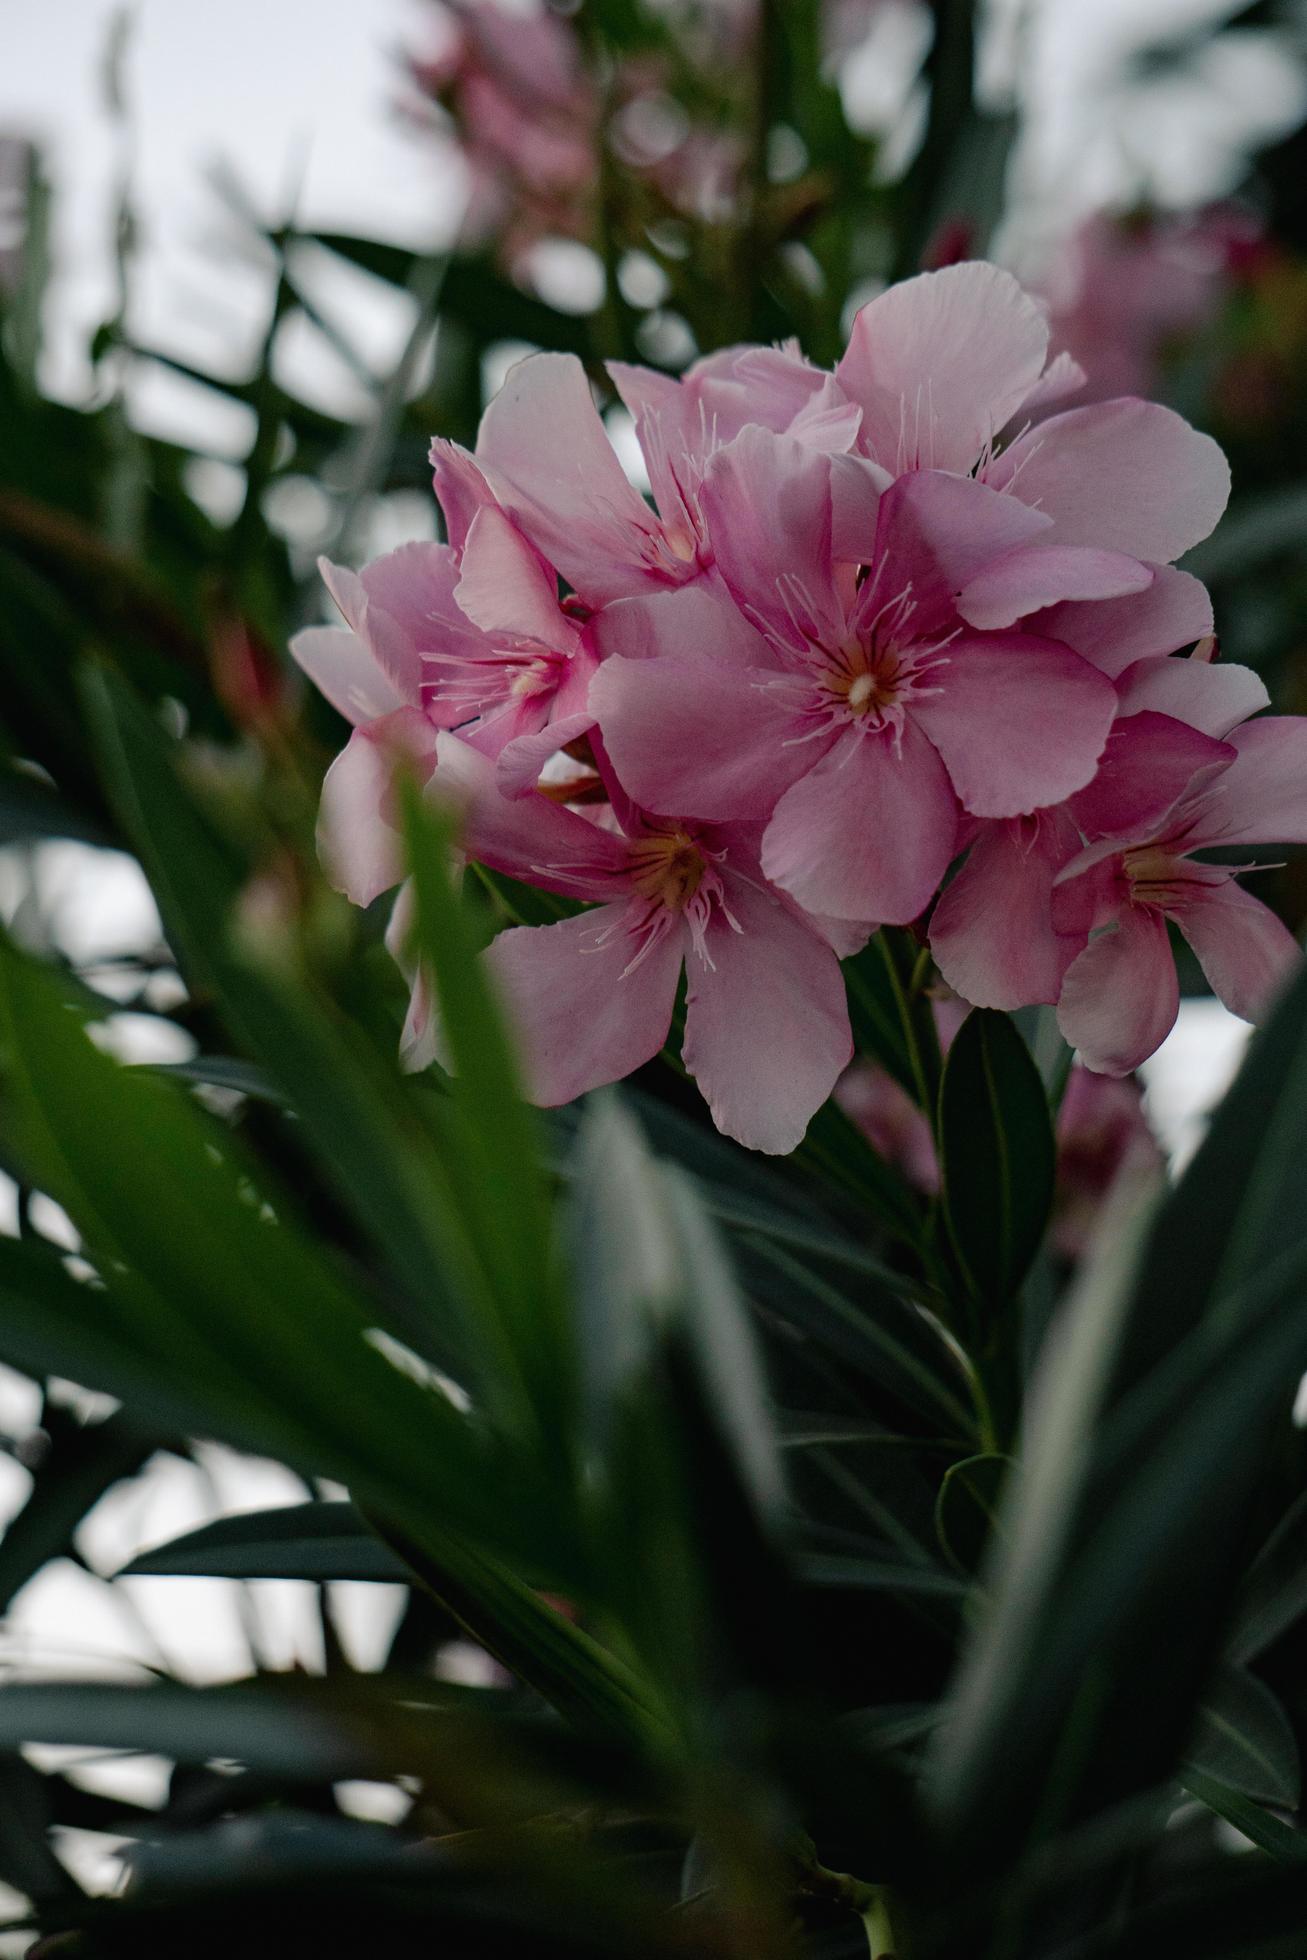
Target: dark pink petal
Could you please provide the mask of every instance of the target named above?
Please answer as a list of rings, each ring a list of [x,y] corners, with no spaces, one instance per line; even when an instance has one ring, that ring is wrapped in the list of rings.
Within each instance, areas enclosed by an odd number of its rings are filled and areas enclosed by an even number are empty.
[[[1140,839],[1156,834],[1167,814],[1184,795],[1230,765],[1237,754],[1233,748],[1168,715],[1145,711],[1120,718],[1113,726],[1093,781],[1070,800],[1069,808],[1081,830],[1091,839],[1113,836]]]
[[[1047,513],[1055,521],[1051,541],[1120,551],[1140,559],[1169,563],[1209,534],[1225,509],[1230,487],[1229,467],[1218,445],[1166,407],[1131,398],[1070,409],[1035,426],[985,469],[985,480]]]
[[[936,471],[919,471],[900,478],[879,499],[872,574],[862,586],[853,616],[855,624],[872,620],[884,605],[909,586],[912,603],[911,628],[914,639],[949,629],[955,622],[956,597],[992,563],[1025,546],[1047,529],[1047,520],[1037,512],[974,481]]]
[[[1127,905],[1116,925],[1097,935],[1071,965],[1064,980],[1057,1019],[1064,1037],[1089,1068],[1106,1075],[1128,1075],[1157,1049],[1175,1024],[1179,1001],[1178,982],[1164,919],[1155,909]]]
[[[815,760],[814,746],[792,742],[797,727],[792,702],[768,685],[766,673],[718,663],[709,653],[667,655],[657,660],[609,658],[600,666],[590,687],[590,702],[615,769],[629,794],[648,811],[713,820],[756,819],[769,816],[782,792]]]
[[[814,642],[839,634],[844,622],[831,575],[831,460],[789,437],[751,426],[712,457],[705,472],[701,503],[718,570],[744,615],[782,649],[793,649],[803,627]]]
[[[941,894],[931,917],[930,944],[938,966],[949,986],[975,1006],[1012,1010],[1037,1003],[1056,1003],[1067,968],[1086,943],[1084,934],[1063,934],[1055,928],[1052,903],[1054,873],[1075,853],[1079,837],[1066,813],[1053,810],[1035,818],[986,825],[964,863]]]
[[[500,500],[550,562],[556,565],[586,602],[595,605],[639,591],[647,581],[640,541],[658,537],[657,522],[623,471],[596,410],[585,371],[574,355],[541,353],[518,362],[485,412],[478,437],[477,456]]]
[[[597,1087],[621,1079],[651,1059],[667,1040],[683,954],[684,932],[679,923],[661,937],[637,966],[630,965],[640,947],[625,928],[629,907],[620,901],[546,927],[511,929],[498,935],[483,957],[520,1046],[528,1094],[539,1105],[553,1108]]]
[[[928,905],[954,852],[958,805],[941,760],[929,742],[909,721],[899,751],[888,734],[849,733],[781,798],[763,839],[763,869],[770,880],[789,892],[806,911],[835,918],[901,924],[916,918]]]
[[[405,707],[356,729],[324,778],[317,833],[320,853],[329,882],[356,904],[365,906],[403,877],[402,845],[395,819],[394,784],[397,771],[407,764],[424,781],[433,765],[437,734],[420,710]]]
[[[1103,675],[1065,647],[1016,632],[954,641],[926,682],[939,690],[912,698],[909,711],[941,754],[960,800],[967,809],[980,816],[1011,817],[1062,801],[1092,780],[1116,710],[1116,693]]]
[[[337,711],[353,724],[375,720],[405,705],[399,693],[372,656],[366,644],[347,628],[310,627],[293,636],[288,650],[302,670]]]
[[[1169,716],[1222,740],[1241,723],[1270,704],[1266,686],[1251,669],[1236,664],[1164,657],[1135,662],[1116,679],[1122,717],[1146,710]]]
[[[461,817],[463,845],[467,854],[495,870],[551,891],[587,899],[609,900],[627,879],[627,847],[622,839],[534,792],[513,801],[500,793],[494,763],[454,735],[441,732],[436,743],[437,768],[431,791],[450,803]]]
[[[577,635],[560,611],[556,578],[546,568],[538,554],[504,514],[489,505],[477,513],[468,532],[454,597],[461,612],[486,634],[510,634],[535,639],[550,647],[566,647]]]
[[[1006,627],[1035,611],[1063,601],[1104,600],[1144,590],[1152,583],[1152,568],[1122,554],[1078,546],[1036,545],[1011,551],[983,568],[961,591],[956,610],[973,626],[987,630]]]
[[[1193,900],[1172,912],[1178,926],[1193,950],[1215,994],[1232,1013],[1257,1022],[1290,975],[1301,964],[1302,952],[1290,931],[1270,909],[1231,879],[1216,887],[1196,888]]]
[[[1201,583],[1189,574],[1167,566],[1154,566],[1153,584],[1140,593],[1109,601],[1061,603],[1026,620],[1026,629],[1067,644],[1113,678],[1142,658],[1168,655],[1207,637],[1213,629],[1212,601]]]
[[[1229,741],[1238,753],[1235,762],[1211,785],[1195,830],[1195,845],[1283,844],[1307,842],[1307,717],[1264,717],[1232,731]]]
[[[716,913],[706,935],[707,960],[693,947],[685,956],[688,986],[683,1060],[709,1104],[717,1128],[751,1149],[782,1155],[797,1147],[813,1114],[824,1103],[853,1053],[843,976],[833,950],[772,893],[742,878],[726,876],[726,904],[738,930]]]
[[[870,456],[896,473],[920,467],[966,472],[1035,388],[1044,366],[1048,340],[1047,319],[1010,274],[984,263],[963,263],[897,284],[863,308],[855,319],[848,348],[835,373],[848,394],[863,409],[863,440]]]

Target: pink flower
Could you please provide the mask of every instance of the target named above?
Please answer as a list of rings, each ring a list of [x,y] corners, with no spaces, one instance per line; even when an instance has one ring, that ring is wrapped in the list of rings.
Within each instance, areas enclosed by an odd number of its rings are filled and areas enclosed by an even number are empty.
[[[1074,1263],[1086,1253],[1108,1193],[1122,1183],[1136,1183],[1160,1172],[1165,1161],[1148,1123],[1137,1083],[1130,1079],[1114,1079],[1075,1065],[1069,1075],[1056,1124],[1057,1164],[1050,1238],[1054,1250],[1063,1258]]]
[[[325,861],[338,887],[364,905],[398,880],[398,837],[389,800],[389,774],[398,753],[413,763],[430,763],[437,729],[459,727],[468,741],[497,762],[500,787],[508,795],[532,789],[548,757],[593,725],[585,701],[596,662],[583,628],[558,601],[556,576],[497,507],[487,501],[469,508],[462,549],[420,542],[403,547],[354,574],[324,562],[321,570],[349,627],[306,629],[291,644],[295,660],[356,729],[325,780],[319,833]]]
[[[1065,354],[1046,366],[1050,330],[1044,313],[1009,274],[991,265],[970,261],[895,285],[860,311],[836,374],[848,397],[862,409],[861,452],[878,470],[893,477],[918,468],[967,473],[1041,511],[1050,522],[1045,542],[1118,551],[1151,563],[1167,564],[1211,532],[1229,497],[1229,471],[1219,447],[1166,408],[1130,398],[1064,411],[1020,433],[1020,422],[1081,387],[1084,372]],[[997,454],[994,445],[1009,428],[1019,431]]]
[[[433,788],[460,806],[467,852],[491,868],[596,907],[552,926],[510,929],[495,938],[484,957],[524,1050],[531,1097],[549,1107],[630,1074],[666,1044],[681,970],[687,979],[683,1060],[707,1100],[718,1128],[752,1148],[774,1153],[792,1151],[849,1060],[852,1048],[843,982],[835,952],[816,924],[768,886],[758,867],[756,829],[647,817],[617,796],[618,829],[595,824],[536,793],[511,803],[500,795],[487,760],[454,736],[441,734]]]
[[[1225,766],[1203,771],[1163,818],[1090,844],[1059,872],[1059,891],[1088,916],[1092,936],[1066,972],[1057,1012],[1062,1031],[1092,1069],[1111,1075],[1126,1074],[1154,1051],[1172,1027],[1178,1007],[1178,984],[1167,931],[1170,920],[1189,942],[1215,993],[1233,1013],[1254,1021],[1300,956],[1295,940],[1277,917],[1236,882],[1238,866],[1200,862],[1193,854],[1212,848],[1307,841],[1307,721],[1267,717],[1232,731],[1226,745],[1233,757]]]
[[[647,808],[689,810],[706,819],[769,819],[761,852],[765,873],[809,911],[848,920],[909,921],[926,908],[956,849],[960,806],[982,816],[1009,816],[1059,802],[1091,779],[1116,707],[1111,684],[1067,648],[1023,631],[977,631],[967,615],[1011,617],[1084,576],[1110,592],[1146,583],[1151,575],[1131,561],[1101,554],[1058,567],[1027,545],[1046,528],[1040,515],[969,481],[929,471],[901,480],[880,498],[865,575],[835,557],[831,461],[790,439],[750,427],[710,461],[703,492],[720,573],[753,634],[711,593],[653,601],[623,627],[635,657],[610,657],[593,683],[591,701],[621,779]]]

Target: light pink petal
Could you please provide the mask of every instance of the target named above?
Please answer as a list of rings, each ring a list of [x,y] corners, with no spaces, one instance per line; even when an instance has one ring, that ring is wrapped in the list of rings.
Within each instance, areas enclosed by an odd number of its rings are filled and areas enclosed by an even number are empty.
[[[1115,925],[1094,938],[1067,971],[1058,1008],[1058,1023],[1066,1041],[1079,1052],[1084,1063],[1099,1074],[1128,1075],[1157,1049],[1175,1023],[1179,1001],[1178,982],[1164,919],[1153,909],[1129,905]]]
[[[476,461],[464,448],[443,438],[434,438],[429,458],[433,471],[434,488],[444,516],[446,533],[450,546],[461,552],[477,510],[494,502],[494,495]]]
[[[410,576],[411,565],[399,570],[378,559],[361,576],[320,557],[318,568],[337,606],[404,702],[417,705],[423,671],[413,632],[415,604],[411,587],[420,580],[435,604],[451,573],[445,547],[429,546],[432,557],[426,559],[417,580]],[[400,606],[407,616],[399,618],[382,601],[383,594]],[[414,547],[401,547],[401,552],[411,552]]]
[[[824,1103],[853,1053],[844,982],[834,951],[772,893],[739,877],[726,878],[726,903],[738,932],[718,914],[706,934],[707,960],[693,947],[686,953],[687,997],[683,1060],[709,1104],[717,1128],[751,1149],[782,1155],[797,1147],[813,1114]]]
[[[337,711],[354,725],[383,717],[404,705],[401,696],[356,634],[346,628],[310,627],[293,636],[288,649],[302,670]]]
[[[1231,880],[1221,885],[1196,891],[1193,900],[1172,914],[1193,950],[1215,994],[1231,1012],[1249,1021],[1258,1021],[1285,982],[1301,963],[1302,952],[1286,925],[1264,904]]]
[[[974,1006],[1011,1010],[1038,1003],[1056,1003],[1067,968],[1084,946],[1084,936],[1057,932],[1052,909],[1054,872],[1074,854],[1078,841],[1074,826],[1062,812],[1048,812],[1037,818],[990,824],[981,832],[963,865],[941,894],[931,917],[930,944],[937,964],[948,985]]]
[[[1084,368],[1064,349],[1053,358],[1033,390],[1021,404],[1020,413],[1022,418],[1044,410],[1078,392],[1086,385],[1088,378]]]
[[[1120,551],[1137,558],[1169,563],[1209,534],[1225,509],[1230,487],[1229,467],[1218,445],[1166,407],[1131,398],[1071,409],[1042,423],[1012,444],[985,472],[985,480],[1047,513],[1054,521],[1054,541]]]
[[[863,410],[863,440],[872,458],[896,472],[919,467],[966,472],[1035,388],[1045,363],[1049,331],[1043,313],[1009,274],[984,263],[963,263],[897,284],[862,309],[855,320],[848,348],[835,372],[847,393]]]
[[[1307,843],[1307,717],[1264,717],[1232,731],[1229,739],[1237,754],[1232,766],[1219,777],[1208,792],[1199,828],[1204,845],[1270,844]]]
[[[329,881],[355,904],[368,905],[382,892],[398,883],[403,874],[403,856],[394,803],[394,783],[398,769],[408,763],[423,781],[431,771],[437,733],[419,710],[405,707],[355,730],[324,778],[317,833],[321,858]]]
[[[641,540],[658,537],[657,522],[625,474],[609,442],[580,362],[573,355],[540,353],[519,361],[483,414],[476,454],[499,498],[550,562],[555,564],[585,601],[595,606],[642,589],[646,579],[641,558]]]
[[[900,478],[880,497],[872,574],[863,584],[853,616],[856,623],[870,620],[907,587],[911,593],[911,632],[919,639],[953,626],[957,596],[989,565],[1028,544],[1048,528],[1041,514],[970,479],[935,471],[919,471]]]
[[[1212,632],[1213,618],[1210,598],[1202,584],[1189,574],[1167,566],[1154,566],[1154,581],[1145,591],[1118,599],[1098,602],[1066,602],[1032,616],[1026,621],[1027,629],[1067,644],[1113,678],[1142,658],[1168,655],[1201,640]]]
[[[455,596],[459,609],[478,627],[489,634],[506,632],[539,640],[550,647],[568,646],[576,634],[559,609],[556,578],[547,571],[538,554],[504,514],[493,506],[485,506],[474,516],[464,548]]]
[[[751,426],[711,458],[704,476],[701,503],[718,570],[744,615],[782,649],[795,646],[795,615],[810,624],[814,640],[839,633],[844,622],[830,572],[832,521],[830,460],[789,437]]]
[[[942,756],[961,802],[976,815],[1007,818],[1062,801],[1091,780],[1111,727],[1116,705],[1116,694],[1104,676],[1064,647],[1017,633],[953,641],[943,661],[925,679],[939,691],[912,699],[910,711]]]
[[[513,737],[499,750],[496,768],[498,786],[503,795],[516,798],[534,790],[547,763],[565,746],[589,731],[594,725],[592,714],[587,710],[569,715],[555,715],[538,731]]]
[[[1184,795],[1233,763],[1235,749],[1170,716],[1147,710],[1121,718],[1113,726],[1093,781],[1070,800],[1070,811],[1086,836],[1143,838],[1155,834],[1168,813]]]
[[[954,852],[958,806],[943,765],[930,743],[908,722],[899,752],[888,735],[849,734],[781,797],[764,837],[763,868],[768,878],[790,893],[807,912],[837,918],[898,924],[915,919],[929,903]]]
[[[890,473],[863,456],[837,455],[831,458],[832,554],[838,561],[855,564],[870,563],[874,555],[878,509],[881,496],[894,480]]]
[[[590,625],[590,633],[601,658],[649,659],[698,652],[708,654],[716,663],[740,669],[770,668],[775,662],[770,644],[745,618],[721,581],[711,574],[694,584],[617,602],[603,608]]]
[[[628,970],[639,947],[625,928],[628,906],[614,903],[546,927],[511,929],[499,935],[483,955],[511,1028],[518,1035],[528,1092],[532,1100],[545,1108],[563,1104],[596,1087],[619,1080],[651,1059],[667,1040],[683,954],[683,932],[679,927],[663,935],[639,964]]]
[[[605,368],[623,403],[634,419],[644,413],[677,409],[684,383],[675,378],[638,364],[610,360],[605,363]]]
[[[962,589],[956,609],[971,625],[984,629],[1004,628],[1033,612],[1059,602],[1110,599],[1146,589],[1152,583],[1152,569],[1125,555],[1077,546],[1035,546],[1009,552],[985,567]]]
[[[410,982],[410,999],[400,1037],[400,1064],[408,1073],[421,1071],[440,1058],[440,1033],[430,976],[411,958],[410,949],[415,917],[413,885],[410,877],[399,889],[385,933],[385,947]]]
[[[788,741],[795,731],[794,706],[768,686],[766,673],[717,663],[709,653],[667,655],[659,660],[610,658],[601,665],[590,687],[590,702],[618,777],[636,802],[652,812],[714,820],[766,818],[781,794],[814,761],[812,748]]]
[[[1164,657],[1135,662],[1116,679],[1121,715],[1130,716],[1142,710],[1154,711],[1185,723],[1217,739],[1227,737],[1233,729],[1270,704],[1265,684],[1251,669],[1236,664]]]
[[[441,731],[436,742],[437,767],[431,791],[452,805],[462,822],[462,842],[469,856],[498,871],[556,893],[600,900],[610,899],[627,877],[627,848],[624,840],[534,792],[513,801],[500,793],[494,762],[455,736]]]

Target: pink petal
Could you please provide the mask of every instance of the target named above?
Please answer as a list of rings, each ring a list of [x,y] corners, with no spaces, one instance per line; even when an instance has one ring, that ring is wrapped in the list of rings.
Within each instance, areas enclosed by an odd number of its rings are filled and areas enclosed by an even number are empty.
[[[624,925],[629,910],[624,903],[614,903],[546,927],[511,929],[498,935],[484,955],[510,1026],[518,1035],[529,1096],[539,1105],[551,1108],[627,1075],[651,1059],[667,1040],[683,956],[684,932],[678,927],[664,934],[637,966],[627,970],[638,949]],[[602,946],[598,940],[610,930],[613,936]]]
[[[790,893],[807,912],[852,920],[908,923],[926,909],[954,852],[958,806],[943,766],[933,746],[908,722],[899,753],[888,735],[850,733],[781,797],[764,837],[762,866],[768,878]]]
[[[514,798],[525,795],[535,789],[543,769],[560,750],[586,733],[594,726],[593,716],[587,709],[574,714],[556,714],[539,730],[512,738],[499,750],[496,766],[497,781],[501,794]]]
[[[288,650],[302,670],[337,711],[353,724],[375,720],[405,705],[400,694],[373,658],[365,643],[346,628],[310,627],[293,636]]]
[[[848,394],[863,410],[863,441],[872,457],[897,473],[922,466],[965,473],[1035,388],[1045,362],[1049,332],[1043,313],[1009,274],[984,263],[963,263],[897,284],[862,309],[855,320],[848,348],[835,373]]]
[[[874,552],[879,500],[894,480],[890,473],[863,456],[837,455],[831,458],[832,552],[835,558],[846,563],[862,564],[871,562]]]
[[[812,749],[789,741],[796,729],[793,706],[767,686],[767,673],[718,662],[708,653],[681,653],[653,660],[610,658],[601,665],[590,687],[590,704],[598,720],[608,753],[625,788],[644,809],[665,814],[718,820],[768,817],[780,796],[814,760]]]
[[[590,630],[601,660],[616,656],[634,660],[659,658],[703,650],[717,663],[747,669],[773,666],[772,649],[759,632],[746,620],[721,580],[711,573],[690,585],[615,602],[594,617]]]
[[[1237,664],[1162,657],[1135,662],[1116,679],[1121,715],[1130,716],[1142,710],[1154,711],[1185,723],[1219,740],[1225,737],[1240,724],[1270,704],[1264,682],[1250,669]]]
[[[1218,445],[1162,405],[1126,398],[1068,410],[1043,422],[1011,445],[985,472],[985,480],[1047,513],[1054,521],[1054,541],[1120,551],[1137,558],[1169,563],[1209,534],[1225,509],[1230,487],[1229,468]]]
[[[1233,763],[1236,750],[1169,716],[1145,711],[1119,719],[1113,726],[1093,781],[1070,800],[1070,810],[1081,830],[1090,838],[1114,836],[1141,839],[1155,834],[1169,812],[1184,795]]]
[[[1037,1003],[1056,1003],[1068,965],[1084,947],[1084,937],[1056,931],[1052,908],[1054,872],[1073,855],[1079,842],[1075,827],[1064,813],[1055,810],[1034,818],[986,825],[962,866],[942,892],[931,916],[930,945],[940,970],[950,987],[975,1006],[1012,1010]]]
[[[1065,602],[1027,619],[1027,629],[1068,645],[1114,678],[1141,658],[1167,655],[1203,639],[1212,632],[1213,618],[1210,598],[1202,584],[1190,575],[1167,566],[1155,566],[1152,585],[1138,594],[1102,602]]]
[[[1032,391],[1021,404],[1019,413],[1023,418],[1043,410],[1079,391],[1086,385],[1088,378],[1084,368],[1064,349],[1054,357]]]
[[[976,815],[1007,818],[1062,801],[1092,779],[1117,707],[1115,692],[1104,676],[1063,646],[1016,633],[953,641],[944,659],[925,680],[939,690],[910,700],[910,712],[941,754],[962,804]]]
[[[548,572],[535,550],[501,511],[488,505],[477,512],[468,533],[455,593],[456,603],[464,615],[487,634],[507,633],[539,640],[550,647],[566,647],[576,635],[560,611],[556,578]]]
[[[432,441],[429,458],[433,471],[435,493],[442,509],[448,542],[456,550],[461,552],[477,511],[485,505],[494,503],[494,496],[474,458],[460,446],[445,439],[436,438]]]
[[[1230,742],[1237,752],[1236,760],[1211,787],[1197,828],[1204,845],[1279,844],[1307,842],[1307,719],[1296,717],[1265,717],[1231,731]]]
[[[1128,1075],[1157,1049],[1175,1023],[1179,1001],[1178,982],[1164,919],[1153,909],[1129,905],[1114,926],[1093,939],[1067,970],[1058,1009],[1058,1022],[1065,1039],[1078,1050],[1085,1065],[1101,1074]]]
[[[378,606],[370,603],[362,579],[356,574],[320,558],[318,562],[320,572],[343,616],[368,649],[372,659],[404,703],[417,706],[420,696],[422,672],[420,659],[409,635],[398,622]]]
[[[540,353],[518,363],[483,414],[476,454],[499,498],[550,562],[556,565],[585,601],[594,606],[641,590],[648,579],[640,556],[642,539],[658,538],[657,522],[621,468],[596,410],[582,364],[572,355]]]
[[[430,774],[437,739],[435,730],[420,710],[405,707],[356,729],[324,778],[317,833],[321,858],[329,881],[355,904],[367,906],[382,892],[398,883],[404,871],[402,845],[394,819],[393,788],[397,770],[407,762],[415,768],[420,781]]]
[[[711,965],[694,949],[687,953],[687,1000],[683,1060],[708,1102],[717,1128],[751,1149],[782,1155],[797,1147],[813,1114],[824,1103],[853,1053],[843,976],[833,951],[772,893],[737,876],[726,880],[726,902],[738,933],[718,915],[707,932],[706,949]]]
[[[1231,1012],[1255,1023],[1303,958],[1299,946],[1285,924],[1264,904],[1231,880],[1218,886],[1201,889],[1191,902],[1175,910],[1173,916],[1193,950],[1215,994]]]
[[[832,521],[830,460],[791,438],[751,426],[708,461],[700,499],[718,570],[745,617],[782,648],[794,647],[796,609],[812,624],[814,639],[838,633],[844,624],[830,572]]]
[[[1034,611],[1062,601],[1102,600],[1144,590],[1153,582],[1151,568],[1121,554],[1073,546],[1034,546],[1009,552],[980,571],[961,591],[957,608],[964,620],[981,629],[1004,628]]]
[[[554,892],[588,899],[609,900],[627,879],[627,848],[624,840],[536,792],[513,800],[500,793],[494,763],[456,736],[441,731],[436,740],[437,769],[431,790],[453,805],[463,824],[462,841],[468,855],[497,871]]]
[[[1015,499],[1003,496],[970,479],[935,471],[919,471],[897,479],[879,500],[872,575],[863,584],[853,616],[855,621],[871,621],[883,606],[910,585],[913,637],[921,638],[954,625],[956,596],[994,562],[1024,546],[1047,529],[1047,520]]]

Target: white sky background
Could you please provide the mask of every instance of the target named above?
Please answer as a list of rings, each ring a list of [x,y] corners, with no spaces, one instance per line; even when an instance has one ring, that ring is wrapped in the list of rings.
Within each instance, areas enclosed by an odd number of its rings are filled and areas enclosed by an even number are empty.
[[[212,167],[225,163],[265,218],[360,232],[425,247],[451,235],[463,196],[456,165],[394,112],[397,49],[422,44],[423,0],[139,0],[126,72],[132,124],[132,185],[141,234],[132,317],[138,338],[235,375],[248,372],[269,305],[269,269],[250,254],[212,187]],[[1013,235],[1017,254],[1073,210],[1131,196],[1146,184],[1165,201],[1220,194],[1233,179],[1242,147],[1293,125],[1303,111],[1301,78],[1265,37],[1246,37],[1145,103],[1120,89],[1122,49],[1163,27],[1223,18],[1234,0],[999,0],[994,79],[1001,88],[1016,50],[1030,80],[1036,110],[1017,180],[1022,210]],[[51,310],[52,384],[75,395],[86,381],[81,347],[112,307],[113,274],[106,244],[122,141],[106,113],[100,73],[113,0],[0,0],[0,129],[33,135],[43,146],[55,189],[57,275]],[[131,1581],[131,1605],[148,1635],[91,1579],[66,1562],[47,1569],[23,1594],[0,1639],[0,1664],[115,1672],[157,1643],[177,1670],[207,1680],[246,1670],[250,1654],[232,1589],[219,1582]],[[288,1474],[212,1451],[202,1471],[169,1464],[108,1496],[83,1533],[82,1550],[99,1572],[211,1515],[295,1498]],[[1186,1005],[1177,1030],[1147,1070],[1153,1114],[1168,1146],[1186,1155],[1240,1054],[1245,1030],[1212,1001]],[[40,871],[75,933],[102,946],[151,930],[151,905],[133,865],[97,854],[92,885],[74,847],[60,847]],[[220,454],[241,455],[250,436],[240,407],[224,412],[210,394],[155,374],[138,384],[136,411],[152,428],[184,430]],[[364,356],[384,373],[409,331],[405,298],[340,268],[323,272]],[[278,1666],[320,1658],[308,1588],[255,1586],[260,1643]],[[343,365],[310,332],[281,348],[301,393],[341,412],[362,411],[363,401]],[[376,1659],[395,1605],[389,1588],[340,1588],[359,1660]],[[20,1431],[33,1415],[30,1387],[0,1371],[0,1430]],[[0,1454],[0,1523],[22,1503],[28,1473]],[[106,1875],[104,1839],[66,1847],[81,1871]],[[10,912],[26,875],[22,864],[0,865],[0,906]],[[863,82],[873,103],[896,44],[890,38]]]

